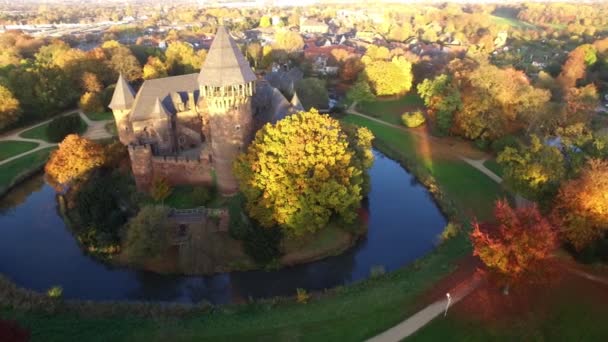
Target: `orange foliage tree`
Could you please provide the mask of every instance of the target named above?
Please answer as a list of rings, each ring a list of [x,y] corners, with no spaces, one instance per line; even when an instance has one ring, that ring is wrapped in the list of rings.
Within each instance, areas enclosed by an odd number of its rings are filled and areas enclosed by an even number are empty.
[[[500,275],[512,279],[518,279],[528,271],[534,268],[543,260],[549,257],[556,246],[556,235],[549,221],[543,217],[535,206],[513,209],[505,200],[498,200],[496,204],[494,213],[496,222],[492,224],[482,224],[474,222],[470,237],[474,247],[474,255],[479,257],[486,266]]]
[[[590,160],[579,177],[564,183],[560,189],[553,212],[553,216],[561,229],[561,235],[579,251],[608,232],[608,161]]]
[[[70,134],[59,144],[59,148],[52,153],[45,167],[46,174],[55,182],[61,185],[64,185],[83,177],[93,170],[103,165],[105,160],[103,147],[92,141],[74,134]]]

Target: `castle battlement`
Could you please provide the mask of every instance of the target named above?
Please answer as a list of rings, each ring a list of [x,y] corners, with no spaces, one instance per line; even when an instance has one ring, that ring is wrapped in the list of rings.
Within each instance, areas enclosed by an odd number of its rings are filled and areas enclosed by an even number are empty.
[[[177,164],[197,164],[206,163],[206,161],[201,159],[202,158],[195,158],[183,156],[155,156],[151,158],[154,163]]]
[[[147,144],[143,143],[145,144],[130,144],[128,145],[128,149],[130,152],[133,151],[151,151],[152,147],[152,145],[151,144]]]

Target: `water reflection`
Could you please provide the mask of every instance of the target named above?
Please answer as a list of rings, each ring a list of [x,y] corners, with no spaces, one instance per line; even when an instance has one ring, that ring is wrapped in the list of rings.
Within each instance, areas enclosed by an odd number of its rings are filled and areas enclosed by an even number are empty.
[[[54,189],[45,184],[41,176],[28,181],[0,201],[0,271],[21,286],[40,291],[58,285],[64,288],[64,297],[99,300],[152,300],[161,301],[226,303],[243,301],[253,298],[295,294],[297,288],[319,290],[349,283],[369,277],[370,271],[374,266],[381,266],[388,272],[404,266],[432,249],[436,237],[444,227],[445,221],[425,189],[396,163],[376,152],[376,161],[370,172],[372,189],[361,215],[367,218],[369,230],[366,237],[346,253],[317,262],[268,272],[264,271],[238,272],[201,277],[157,274],[106,265],[83,253],[57,213]]]

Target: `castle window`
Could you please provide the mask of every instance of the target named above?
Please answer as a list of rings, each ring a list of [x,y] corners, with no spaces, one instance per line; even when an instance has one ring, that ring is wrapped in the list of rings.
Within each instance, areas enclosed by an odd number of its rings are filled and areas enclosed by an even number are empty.
[[[236,127],[234,127],[236,131],[240,131],[241,127],[238,123],[237,125],[234,126]]]

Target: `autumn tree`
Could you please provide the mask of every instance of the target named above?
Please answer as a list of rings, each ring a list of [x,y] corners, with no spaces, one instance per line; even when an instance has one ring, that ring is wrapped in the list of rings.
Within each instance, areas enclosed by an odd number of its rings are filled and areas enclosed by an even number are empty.
[[[288,232],[298,235],[317,231],[325,227],[332,216],[351,224],[356,218],[356,212],[364,195],[363,189],[365,180],[364,174],[373,161],[371,150],[371,132],[364,129],[360,134],[363,138],[354,146],[349,142],[349,138],[342,129],[340,122],[326,115],[321,115],[315,110],[291,115],[273,125],[268,123],[258,133],[246,152],[240,155],[235,162],[234,171],[247,202],[246,207],[249,215],[265,227],[279,226]]]
[[[558,77],[557,80],[564,89],[572,88],[577,86],[577,81],[584,78],[586,75],[587,68],[592,65],[597,61],[596,50],[594,46],[590,44],[585,44],[578,47],[569,53],[568,57],[562,68],[562,71]]]
[[[454,113],[462,108],[462,103],[460,93],[457,87],[453,84],[450,76],[444,74],[432,79],[426,79],[417,86],[417,91],[424,101],[429,110],[429,114],[435,121],[437,127],[441,133],[445,134],[449,133],[452,123]]]
[[[253,43],[248,44],[246,49],[247,53],[247,55],[250,59],[255,68],[257,68],[263,56],[263,50],[262,46],[258,43],[257,42],[253,42]]]
[[[92,141],[74,134],[70,134],[59,144],[59,148],[51,153],[49,160],[45,166],[45,172],[53,181],[59,185],[65,185],[84,177],[91,171],[103,165],[105,160],[103,147]]]
[[[86,113],[98,113],[104,111],[104,106],[102,102],[102,95],[97,92],[85,92],[81,97],[79,101],[79,108]]]
[[[13,95],[9,89],[1,85],[0,86],[0,130],[5,128],[16,122],[19,118],[21,113],[19,102]]]
[[[564,156],[558,148],[543,144],[537,136],[531,135],[531,142],[529,146],[518,149],[507,147],[499,154],[497,160],[503,168],[505,181],[517,192],[532,200],[546,200],[552,198],[566,174]]]
[[[177,41],[170,44],[165,52],[167,69],[171,75],[179,75],[197,72],[200,69],[204,59],[202,55],[197,55],[192,46],[184,42]]]
[[[578,177],[563,183],[556,198],[556,203],[553,214],[560,229],[562,236],[579,251],[596,240],[605,236],[608,231],[608,160],[590,159]]]
[[[374,92],[378,96],[384,96],[400,94],[407,92],[412,87],[413,77],[411,70],[411,63],[403,59],[393,58],[393,61],[373,61],[366,65],[364,72],[365,76]]]
[[[262,16],[260,20],[259,27],[262,28],[267,28],[271,26],[271,20],[269,16]]]
[[[139,62],[130,49],[115,41],[105,41],[101,48],[110,56],[109,64],[114,71],[116,75],[121,74],[130,82],[142,78],[142,68]]]
[[[289,30],[279,30],[275,35],[275,39],[272,47],[274,51],[275,50],[283,51],[289,54],[292,53],[302,51],[304,46],[304,42],[302,37],[300,33]]]
[[[157,202],[162,202],[168,197],[169,197],[173,190],[167,179],[163,177],[158,177],[153,180],[150,192],[151,197]]]
[[[165,65],[158,57],[150,56],[147,61],[143,68],[143,78],[146,80],[160,78],[167,77],[168,75],[167,67]]]
[[[347,82],[351,82],[357,79],[358,75],[364,68],[363,64],[359,58],[350,58],[345,60],[339,69],[339,75],[341,79]]]
[[[549,221],[543,217],[536,206],[513,209],[505,200],[498,200],[494,212],[495,222],[482,224],[474,222],[470,236],[474,249],[473,254],[479,257],[488,268],[509,279],[518,279],[533,270],[537,270],[542,261],[550,257],[556,246],[556,235]]]
[[[124,245],[130,262],[141,262],[146,258],[155,257],[166,251],[169,246],[169,231],[170,225],[168,220],[169,208],[162,206],[144,206],[138,213],[138,214],[129,221],[126,227],[126,237]]]

